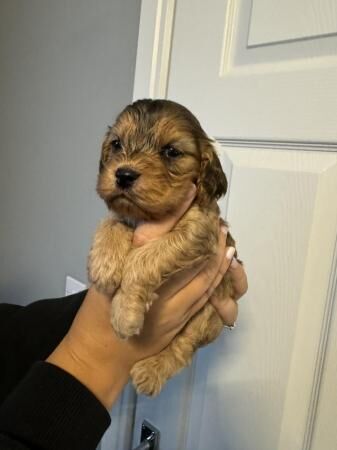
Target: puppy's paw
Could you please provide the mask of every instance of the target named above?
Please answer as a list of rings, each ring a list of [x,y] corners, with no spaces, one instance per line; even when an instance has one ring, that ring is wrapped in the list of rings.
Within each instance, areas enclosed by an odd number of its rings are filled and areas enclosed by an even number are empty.
[[[123,339],[139,334],[143,327],[145,310],[139,302],[130,302],[130,297],[125,296],[120,289],[113,298],[111,306],[111,324],[117,335]]]
[[[106,295],[111,296],[115,293],[119,286],[119,283],[114,281],[114,280],[109,279],[108,281],[105,281],[101,279],[97,279],[97,280],[93,282],[94,285],[98,291]]]
[[[136,389],[138,394],[141,394],[149,396],[155,396],[159,394],[162,388],[166,382],[168,378],[164,370],[159,357],[155,356],[141,361],[135,364],[131,370],[131,376],[133,384]]]
[[[99,291],[108,295],[112,295],[117,289],[120,286],[122,277],[122,270],[112,258],[105,257],[104,253],[99,254],[97,253],[91,252],[89,256],[88,263],[88,278],[95,286]]]

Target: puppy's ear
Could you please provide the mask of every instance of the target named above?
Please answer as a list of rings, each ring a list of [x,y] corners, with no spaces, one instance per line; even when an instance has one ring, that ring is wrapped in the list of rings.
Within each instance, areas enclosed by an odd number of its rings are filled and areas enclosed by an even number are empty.
[[[209,141],[202,144],[201,161],[200,176],[197,184],[198,196],[202,203],[206,202],[207,203],[213,200],[217,200],[227,192],[227,180],[216,152],[212,143]]]
[[[112,126],[108,126],[108,129],[106,133],[105,132],[104,140],[102,144],[101,154],[99,164],[99,173],[101,173],[102,172],[104,167],[104,163],[107,162],[109,154],[109,146],[108,142]]]

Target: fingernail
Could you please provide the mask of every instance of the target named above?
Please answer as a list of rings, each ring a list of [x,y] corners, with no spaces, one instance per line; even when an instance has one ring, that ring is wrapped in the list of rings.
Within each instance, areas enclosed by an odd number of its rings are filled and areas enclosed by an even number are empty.
[[[240,265],[239,264],[236,258],[234,257],[231,262],[230,266],[235,269],[236,268]]]
[[[226,253],[226,257],[228,260],[232,260],[233,257],[235,252],[235,248],[233,247],[229,247]]]

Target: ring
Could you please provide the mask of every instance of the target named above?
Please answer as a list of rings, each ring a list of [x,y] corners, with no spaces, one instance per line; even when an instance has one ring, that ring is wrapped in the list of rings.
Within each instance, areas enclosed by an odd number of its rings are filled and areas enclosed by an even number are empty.
[[[235,321],[233,325],[224,325],[224,328],[229,330],[232,331],[236,326],[237,325]]]

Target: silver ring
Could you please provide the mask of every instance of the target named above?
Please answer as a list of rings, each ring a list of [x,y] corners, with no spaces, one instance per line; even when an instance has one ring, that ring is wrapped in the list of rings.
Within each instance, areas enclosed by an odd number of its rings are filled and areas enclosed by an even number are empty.
[[[232,331],[237,325],[235,321],[233,325],[224,325],[224,328],[229,330]]]

